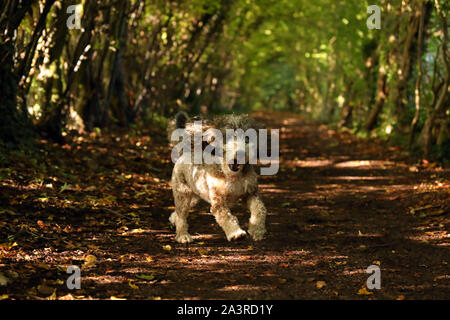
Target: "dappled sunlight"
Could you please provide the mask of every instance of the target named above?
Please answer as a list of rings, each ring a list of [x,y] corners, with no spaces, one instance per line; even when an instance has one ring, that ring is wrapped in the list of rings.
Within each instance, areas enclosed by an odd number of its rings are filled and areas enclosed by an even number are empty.
[[[333,165],[337,168],[368,168],[366,167],[373,168],[378,168],[385,169],[390,166],[394,166],[394,163],[389,161],[375,160],[354,160],[350,161],[340,162]]]
[[[395,179],[398,179],[402,177],[388,176],[340,176],[338,177],[328,177],[325,179],[330,180],[347,180],[345,181],[359,180],[363,181],[370,180],[392,181]]]
[[[293,117],[291,118],[283,119],[282,122],[283,125],[293,125],[300,124],[301,122],[297,117]],[[286,128],[282,127],[284,131],[284,129]]]
[[[262,188],[260,189],[264,191],[262,192],[271,193],[288,193],[288,191],[282,189],[276,188],[275,189],[269,188]]]
[[[357,274],[365,274],[366,272],[366,270],[364,269],[358,269],[354,270],[346,270],[342,272],[343,275],[347,276],[351,275],[350,276]]]
[[[102,276],[89,276],[83,277],[83,280],[86,281],[91,281],[95,283],[96,285],[115,284],[120,284],[124,282],[124,280],[123,276],[106,276],[100,275]],[[122,271],[125,272],[127,271]]]
[[[244,291],[263,290],[272,290],[276,288],[274,286],[270,286],[252,285],[248,284],[246,285],[233,285],[222,287],[224,288],[216,289],[219,291],[231,291],[233,292],[238,290],[240,291]]]
[[[290,166],[306,168],[311,167],[311,168],[322,167],[332,166],[335,162],[332,160],[328,160],[313,159],[309,160],[304,160],[288,161],[284,161],[283,164]]]
[[[429,243],[434,244],[445,247],[449,246],[450,242],[450,233],[447,231],[439,230],[435,230],[437,231],[426,231],[422,233],[421,234],[408,236],[407,239],[424,243]]]
[[[274,184],[259,184],[259,187],[262,188],[275,188],[278,187]]]

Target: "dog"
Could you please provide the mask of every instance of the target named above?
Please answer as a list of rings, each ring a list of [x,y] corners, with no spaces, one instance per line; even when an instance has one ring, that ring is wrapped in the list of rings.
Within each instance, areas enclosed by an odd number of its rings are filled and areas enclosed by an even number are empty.
[[[193,241],[189,233],[187,219],[190,211],[201,199],[211,204],[210,211],[219,225],[223,230],[228,241],[246,237],[247,233],[240,226],[237,218],[229,210],[241,199],[245,202],[250,212],[248,232],[253,240],[258,241],[263,239],[266,232],[265,224],[267,211],[263,202],[258,193],[258,186],[257,175],[253,165],[248,162],[249,147],[247,139],[245,145],[245,164],[237,161],[238,153],[244,151],[237,146],[235,140],[223,144],[223,154],[216,157],[217,162],[210,164],[204,163],[196,164],[188,159],[192,154],[183,153],[176,161],[173,169],[171,181],[175,206],[175,210],[170,216],[169,220],[176,228],[176,235],[175,240],[180,243],[189,243]],[[169,135],[176,129],[183,129],[189,136],[194,137],[195,133],[200,134],[207,144],[215,143],[207,135],[208,129],[214,128],[223,133],[228,129],[241,129],[245,131],[250,128],[256,129],[257,125],[252,119],[244,115],[230,115],[220,116],[210,120],[202,120],[202,125],[200,129],[193,124],[201,118],[189,119],[186,113],[180,111],[167,127]],[[202,150],[206,147],[203,140]]]

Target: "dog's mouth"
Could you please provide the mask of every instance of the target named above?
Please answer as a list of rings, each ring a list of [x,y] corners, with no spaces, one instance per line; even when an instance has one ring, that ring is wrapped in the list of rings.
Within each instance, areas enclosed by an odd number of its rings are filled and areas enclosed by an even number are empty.
[[[228,164],[230,170],[234,172],[236,172],[240,170],[241,164],[238,164],[237,160],[235,159],[232,163]]]

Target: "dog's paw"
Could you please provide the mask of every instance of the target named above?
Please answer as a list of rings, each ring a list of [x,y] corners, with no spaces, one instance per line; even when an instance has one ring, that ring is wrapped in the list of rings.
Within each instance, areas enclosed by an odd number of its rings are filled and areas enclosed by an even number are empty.
[[[176,225],[177,214],[175,211],[170,215],[169,220],[169,221],[173,227],[174,226]]]
[[[262,240],[263,239],[266,232],[266,228],[262,227],[251,226],[248,231],[253,240],[258,241]]]
[[[227,240],[230,241],[235,240],[246,237],[247,235],[247,234],[244,230],[240,229],[237,230],[227,235]]]
[[[177,235],[175,239],[178,243],[189,243],[193,242],[193,240],[189,234],[188,233],[184,233],[184,234]]]

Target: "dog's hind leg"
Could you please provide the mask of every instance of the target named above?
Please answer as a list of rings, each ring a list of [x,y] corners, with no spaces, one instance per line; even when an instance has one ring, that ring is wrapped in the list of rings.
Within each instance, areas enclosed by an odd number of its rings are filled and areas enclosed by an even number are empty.
[[[228,241],[244,237],[246,236],[246,232],[240,228],[238,220],[235,216],[231,214],[230,210],[227,207],[215,205],[213,204],[211,208],[211,212],[215,217],[217,223],[221,226],[225,233]]]
[[[257,194],[250,196],[247,200],[247,205],[249,209],[251,214],[249,223],[249,227],[248,231],[252,238],[257,241],[263,239],[263,237],[266,232],[265,224],[266,216],[266,209],[263,202]]]
[[[190,206],[189,210],[190,208],[190,210],[194,208],[198,203],[200,199],[198,196],[194,195],[193,195],[191,199]]]

